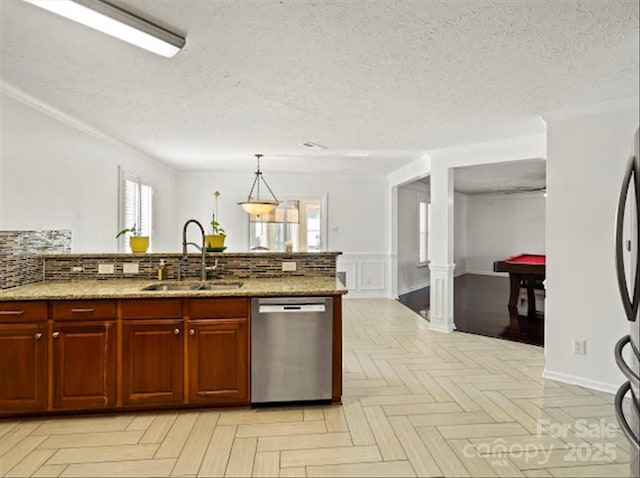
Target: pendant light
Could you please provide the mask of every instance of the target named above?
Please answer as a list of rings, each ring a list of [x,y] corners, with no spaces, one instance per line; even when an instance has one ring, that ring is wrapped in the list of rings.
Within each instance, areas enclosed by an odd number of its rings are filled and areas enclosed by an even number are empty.
[[[255,173],[255,178],[248,196],[247,200],[238,203],[247,213],[258,216],[271,212],[280,203],[264,178],[260,168],[260,158],[264,155],[260,154],[255,154],[257,161],[257,169]],[[272,197],[272,199],[260,199],[260,182],[264,183]],[[256,190],[256,194],[255,199],[253,196],[254,190]]]

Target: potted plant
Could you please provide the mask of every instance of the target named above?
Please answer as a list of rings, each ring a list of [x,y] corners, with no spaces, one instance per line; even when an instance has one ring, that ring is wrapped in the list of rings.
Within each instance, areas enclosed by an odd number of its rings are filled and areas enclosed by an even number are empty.
[[[218,221],[216,220],[218,211],[218,198],[220,195],[220,191],[215,191],[214,194],[215,199],[214,202],[214,212],[210,223],[212,228],[212,234],[205,236],[206,246],[208,250],[217,251],[221,251],[225,248],[224,244],[226,237],[226,233]]]
[[[123,235],[130,233],[129,239],[129,243],[132,253],[145,253],[149,246],[149,236],[144,236],[140,235],[141,231],[137,229],[136,224],[135,224],[130,228],[126,228],[121,230],[115,237],[117,239]]]

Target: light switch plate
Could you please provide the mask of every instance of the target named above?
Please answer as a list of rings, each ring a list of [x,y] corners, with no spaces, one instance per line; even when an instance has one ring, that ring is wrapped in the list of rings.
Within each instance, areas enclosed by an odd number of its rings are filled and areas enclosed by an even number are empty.
[[[99,264],[98,267],[98,274],[113,274],[114,272],[114,264]]]
[[[123,263],[123,273],[126,274],[137,274],[139,271],[139,264],[137,263]]]
[[[298,270],[297,269],[297,263],[295,262],[282,262],[282,271],[289,271],[289,272]]]

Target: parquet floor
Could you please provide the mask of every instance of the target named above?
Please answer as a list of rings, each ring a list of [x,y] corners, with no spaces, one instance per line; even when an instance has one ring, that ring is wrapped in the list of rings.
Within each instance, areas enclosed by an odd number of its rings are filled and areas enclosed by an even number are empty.
[[[542,379],[543,351],[539,347],[462,333],[442,334],[430,332],[424,319],[393,300],[344,300],[344,405],[256,409],[212,410],[0,421],[0,475],[10,476],[366,476],[628,476],[628,446],[613,417],[612,396]]]

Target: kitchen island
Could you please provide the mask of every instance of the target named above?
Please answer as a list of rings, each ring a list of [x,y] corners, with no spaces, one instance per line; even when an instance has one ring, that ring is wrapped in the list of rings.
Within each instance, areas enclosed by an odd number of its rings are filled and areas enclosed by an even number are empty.
[[[129,279],[47,281],[0,291],[0,415],[59,413],[77,411],[178,408],[235,405],[251,404],[250,379],[251,299],[257,297],[287,297],[326,296],[333,297],[332,402],[340,402],[342,393],[342,295],[348,291],[333,277],[287,277],[283,278],[248,278],[230,281],[160,281]],[[182,290],[162,290],[164,285],[183,285]]]

